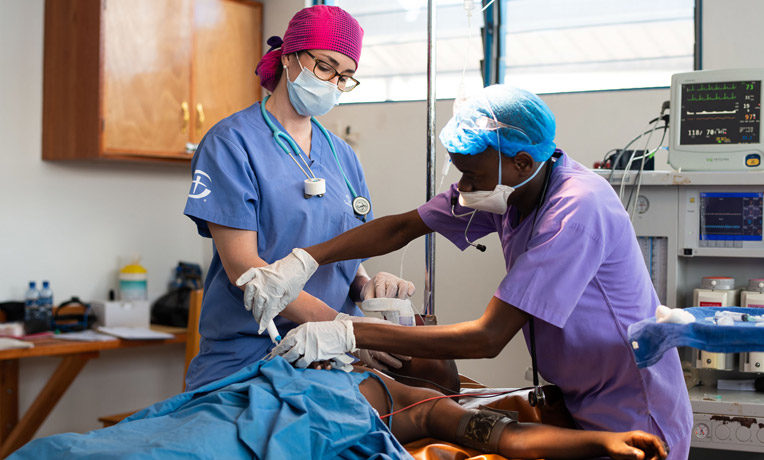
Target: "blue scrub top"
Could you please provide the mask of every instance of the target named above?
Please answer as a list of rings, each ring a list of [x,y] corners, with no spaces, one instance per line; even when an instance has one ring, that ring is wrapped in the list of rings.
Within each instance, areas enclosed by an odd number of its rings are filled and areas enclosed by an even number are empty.
[[[258,255],[269,264],[284,257],[296,247],[307,247],[327,240],[362,223],[352,211],[352,197],[333,156],[327,138],[313,125],[310,158],[306,158],[315,175],[326,180],[326,194],[322,197],[303,198],[303,184],[306,176],[284,150],[277,145],[260,112],[260,103],[227,117],[210,129],[201,142],[192,162],[193,177],[184,213],[194,221],[201,236],[211,237],[207,222],[229,227],[257,232]],[[213,258],[206,277],[200,324],[201,341],[199,355],[191,362],[186,378],[187,391],[230,374],[264,357],[273,346],[266,334],[257,334],[258,325],[243,305],[243,292],[229,281],[216,248],[213,243]],[[303,289],[338,311],[353,315],[362,315],[349,296],[349,287],[355,276],[361,260],[352,260],[321,266]],[[354,152],[343,140],[329,132],[347,178],[360,195],[369,198],[369,193],[361,166]],[[278,316],[275,321],[282,336],[297,325]],[[280,130],[285,131],[273,115],[268,115]]]

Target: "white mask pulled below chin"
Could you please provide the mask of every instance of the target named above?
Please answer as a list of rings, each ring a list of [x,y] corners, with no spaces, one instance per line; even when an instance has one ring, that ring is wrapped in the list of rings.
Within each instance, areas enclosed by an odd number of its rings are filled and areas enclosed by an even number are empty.
[[[493,190],[468,192],[460,192],[458,201],[461,206],[502,215],[507,211],[508,205],[508,199],[510,195],[514,190],[513,187],[501,184],[497,184]]]
[[[536,176],[544,163],[542,161],[532,175],[522,182],[514,186],[503,185],[499,182],[493,190],[484,191],[460,192],[458,201],[461,206],[470,208],[481,211],[489,212],[502,215],[506,213],[508,206],[508,199],[513,192],[518,188],[526,184]],[[499,171],[501,171],[501,154],[499,154]]]

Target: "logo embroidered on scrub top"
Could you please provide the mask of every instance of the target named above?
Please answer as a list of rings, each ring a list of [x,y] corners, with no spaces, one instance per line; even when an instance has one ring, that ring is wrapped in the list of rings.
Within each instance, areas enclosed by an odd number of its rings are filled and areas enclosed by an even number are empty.
[[[189,193],[188,198],[200,199],[208,196],[211,192],[210,186],[207,183],[211,183],[211,179],[208,174],[201,170],[194,170],[194,179],[192,182],[192,187]]]

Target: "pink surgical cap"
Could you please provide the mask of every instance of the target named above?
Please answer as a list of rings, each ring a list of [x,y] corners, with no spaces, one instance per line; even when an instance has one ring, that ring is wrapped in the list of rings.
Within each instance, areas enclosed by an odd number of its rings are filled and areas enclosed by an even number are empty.
[[[296,13],[289,23],[283,39],[277,36],[270,37],[267,42],[270,48],[257,65],[256,73],[260,78],[262,86],[270,91],[274,90],[281,76],[282,68],[280,60],[282,54],[289,54],[304,50],[317,49],[336,51],[350,57],[358,65],[360,57],[363,34],[363,30],[355,18],[338,6],[317,5],[305,8]]]

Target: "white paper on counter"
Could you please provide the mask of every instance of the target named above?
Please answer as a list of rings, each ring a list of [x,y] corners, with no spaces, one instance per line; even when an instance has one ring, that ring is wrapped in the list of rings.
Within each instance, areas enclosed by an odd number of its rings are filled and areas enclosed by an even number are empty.
[[[152,330],[147,328],[129,327],[98,327],[98,331],[107,334],[123,339],[134,340],[147,340],[170,339],[174,338],[174,335],[169,333]]]
[[[54,336],[57,339],[76,341],[85,341],[89,342],[106,341],[110,341],[117,340],[117,338],[113,336],[97,332],[93,330],[82,330],[84,331],[61,333]]]

